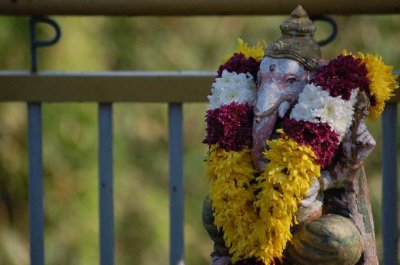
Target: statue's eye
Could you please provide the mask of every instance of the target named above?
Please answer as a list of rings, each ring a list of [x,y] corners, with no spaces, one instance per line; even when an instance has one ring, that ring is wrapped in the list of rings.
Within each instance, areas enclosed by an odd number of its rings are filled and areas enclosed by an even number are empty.
[[[298,81],[297,80],[295,77],[289,77],[287,80],[288,83],[292,84]]]

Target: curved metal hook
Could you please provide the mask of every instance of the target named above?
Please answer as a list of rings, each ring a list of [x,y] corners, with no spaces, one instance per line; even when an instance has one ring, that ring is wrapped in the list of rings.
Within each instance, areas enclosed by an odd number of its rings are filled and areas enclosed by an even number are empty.
[[[319,41],[317,41],[320,46],[325,46],[332,42],[336,37],[337,35],[338,29],[336,21],[331,17],[326,15],[316,15],[314,16],[310,16],[310,19],[313,21],[322,21],[326,22],[331,26],[332,30],[332,31],[331,35],[327,38],[323,40]]]
[[[61,37],[61,30],[59,26],[56,21],[48,17],[44,16],[34,16],[36,17],[31,17],[30,22],[30,30],[31,52],[31,71],[33,72],[37,72],[37,48],[42,47],[50,46],[58,42]],[[52,39],[48,40],[37,40],[36,35],[36,24],[39,24],[37,23],[41,23],[49,25],[54,29],[55,33],[54,37]]]

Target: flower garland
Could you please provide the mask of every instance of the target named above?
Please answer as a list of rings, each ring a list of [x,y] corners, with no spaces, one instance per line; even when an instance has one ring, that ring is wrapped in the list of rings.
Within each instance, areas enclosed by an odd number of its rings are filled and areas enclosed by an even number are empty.
[[[361,59],[363,63],[365,63],[368,72],[367,77],[370,81],[369,93],[371,105],[369,112],[369,119],[376,120],[384,110],[385,102],[390,99],[393,95],[393,91],[398,88],[398,84],[395,78],[392,74],[393,68],[392,66],[385,65],[383,61],[381,56],[368,54],[365,55],[359,52],[355,55],[353,57]],[[343,55],[352,55],[346,51],[345,51],[342,52]]]
[[[375,119],[382,112],[385,102],[392,94],[397,84],[389,66],[384,65],[380,57],[360,53],[355,56],[345,53],[332,60],[326,65],[316,70],[314,77],[309,84],[305,86],[289,116],[282,121],[282,128],[278,130],[280,138],[267,141],[268,149],[264,151],[265,158],[269,161],[262,174],[258,176],[252,164],[251,152],[252,138],[253,108],[255,104],[257,75],[264,51],[262,43],[252,48],[239,39],[236,53],[221,65],[209,96],[210,107],[206,114],[207,134],[204,142],[210,146],[207,164],[207,173],[210,185],[209,193],[213,206],[216,226],[224,231],[224,239],[234,262],[240,259],[254,258],[266,264],[273,264],[274,259],[281,259],[287,242],[291,240],[290,228],[296,224],[295,214],[301,201],[313,181],[320,176],[321,170],[330,164],[344,136],[351,126],[358,92],[365,91],[371,100],[370,117]]]
[[[259,247],[255,244],[259,237],[258,229],[253,229],[257,226],[261,226],[261,222],[253,205],[256,200],[255,189],[255,177],[256,171],[253,167],[251,155],[253,109],[256,97],[256,80],[259,66],[264,54],[264,47],[261,43],[254,47],[250,47],[239,39],[235,53],[220,66],[217,77],[212,86],[211,95],[207,96],[211,105],[206,115],[207,129],[207,136],[203,142],[210,146],[209,155],[207,162],[207,173],[210,185],[209,192],[213,207],[216,227],[223,229],[225,242],[233,256],[234,260],[249,257],[258,257]],[[240,97],[243,93],[247,97]],[[236,84],[231,87],[232,82]]]

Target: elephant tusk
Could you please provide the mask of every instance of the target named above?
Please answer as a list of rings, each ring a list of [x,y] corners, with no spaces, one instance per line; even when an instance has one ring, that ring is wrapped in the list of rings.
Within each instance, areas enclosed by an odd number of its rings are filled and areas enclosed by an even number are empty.
[[[280,105],[281,104],[286,101],[290,103],[290,102],[292,99],[293,98],[289,95],[284,95],[270,108],[267,110],[263,112],[258,112],[256,109],[254,112],[254,119],[256,123],[259,123],[261,120],[261,118],[269,116],[273,114]]]
[[[278,108],[278,114],[279,118],[283,118],[289,109],[290,105],[291,104],[287,101],[285,101],[281,103]]]

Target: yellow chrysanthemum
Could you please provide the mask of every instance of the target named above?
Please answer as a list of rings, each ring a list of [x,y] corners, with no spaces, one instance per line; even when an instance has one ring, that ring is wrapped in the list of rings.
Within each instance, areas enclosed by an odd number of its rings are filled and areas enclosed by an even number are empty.
[[[230,250],[233,260],[237,260],[241,258],[246,258],[254,256],[254,251],[258,248],[254,244],[257,240],[257,236],[252,225],[257,222],[257,216],[256,209],[252,206],[255,199],[253,183],[255,171],[252,165],[250,149],[246,148],[240,151],[227,151],[218,147],[217,145],[213,145],[210,150],[207,162],[207,173],[210,183],[210,196],[214,210],[215,224],[218,228],[223,228],[225,244]]]
[[[242,53],[245,57],[247,59],[251,57],[255,59],[257,61],[261,61],[264,56],[264,52],[266,44],[265,42],[256,42],[258,43],[254,46],[250,46],[250,48],[247,43],[245,43],[242,39],[238,38],[237,43],[236,50],[235,48],[235,53]],[[224,63],[226,63],[231,57],[230,55],[224,58]]]
[[[320,175],[320,167],[316,162],[316,156],[310,147],[300,145],[294,140],[286,136],[282,138],[273,140],[268,142],[269,149],[265,151],[265,157],[270,161],[266,167],[264,172],[258,179],[260,192],[258,194],[255,204],[260,210],[259,214],[262,221],[256,224],[262,226],[257,228],[261,232],[259,241],[263,243],[256,255],[266,264],[270,264],[274,258],[282,258],[283,252],[287,243],[291,238],[290,228],[295,224],[295,217],[300,201],[305,195],[313,180]]]
[[[367,54],[365,55],[360,52],[352,56],[356,58],[360,58],[365,64],[368,72],[367,76],[370,81],[370,93],[374,98],[376,103],[370,107],[369,114],[369,119],[373,120],[377,119],[384,110],[385,103],[392,96],[395,89],[398,88],[397,76],[392,74],[393,68],[394,67],[385,65],[381,57],[377,55]],[[342,54],[346,55],[351,54],[346,51],[345,50]]]
[[[242,39],[238,38],[238,43],[235,52],[244,54],[246,58],[247,59],[251,57],[255,59],[257,61],[261,61],[264,56],[265,44],[265,42],[257,42],[257,44],[255,46],[251,47],[249,47],[247,43],[245,43]]]

